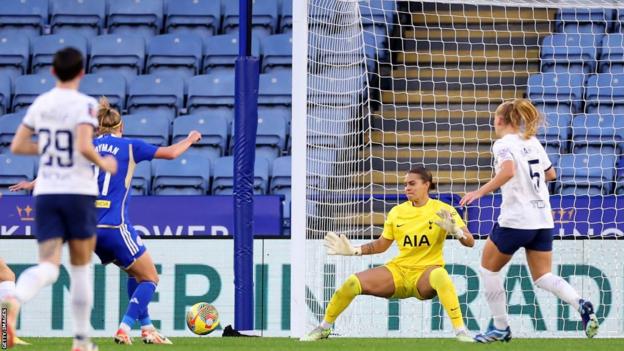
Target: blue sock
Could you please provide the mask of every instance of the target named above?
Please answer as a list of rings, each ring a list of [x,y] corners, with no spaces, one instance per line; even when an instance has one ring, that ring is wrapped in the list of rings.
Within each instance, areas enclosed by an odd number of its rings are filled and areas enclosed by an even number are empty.
[[[147,311],[147,306],[151,300],[156,288],[156,283],[149,281],[146,281],[139,283],[130,299],[127,310],[122,320],[122,322],[132,327],[137,319],[139,319],[140,311]]]
[[[131,299],[138,285],[138,283],[134,277],[130,276],[128,276],[127,283],[127,289],[128,299]]]

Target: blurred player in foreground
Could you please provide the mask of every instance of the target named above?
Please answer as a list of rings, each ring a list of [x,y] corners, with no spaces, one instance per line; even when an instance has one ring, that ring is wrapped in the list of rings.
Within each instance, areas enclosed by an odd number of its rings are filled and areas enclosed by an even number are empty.
[[[96,117],[97,101],[76,91],[84,74],[84,61],[81,53],[73,48],[64,48],[54,55],[52,72],[57,78],[56,87],[38,97],[29,108],[11,144],[13,154],[40,155],[37,183],[34,188],[36,230],[39,247],[39,263],[23,272],[18,280],[13,294],[5,298],[3,304],[8,310],[7,324],[8,346],[13,346],[17,316],[21,304],[29,301],[43,288],[54,283],[58,279],[63,242],[69,243],[71,280],[70,295],[74,335],[72,351],[90,351],[98,349],[89,339],[90,319],[93,298],[91,256],[95,246],[97,215],[95,205],[98,188],[94,176],[92,164],[112,174],[117,172],[117,162],[112,156],[100,157],[92,143],[94,129],[98,126]],[[31,141],[34,132],[38,134],[38,144]]]
[[[15,284],[15,275],[14,273],[2,258],[0,258],[0,302],[7,296],[14,294]],[[30,344],[22,340],[15,335],[13,335],[13,345],[28,345]]]
[[[576,291],[568,282],[552,273],[552,253],[554,224],[546,181],[556,180],[556,173],[543,147],[535,137],[540,119],[538,111],[527,99],[516,99],[500,105],[495,112],[494,127],[499,140],[494,143],[493,150],[496,176],[478,190],[466,194],[459,205],[468,205],[483,196],[500,188],[502,193],[501,211],[498,221],[486,242],[482,256],[480,272],[484,283],[485,296],[493,316],[493,321],[485,332],[476,336],[474,340],[484,343],[511,340],[511,332],[508,322],[506,294],[500,270],[510,261],[514,253],[521,247],[525,248],[527,262],[535,285],[554,294],[560,299],[568,303],[580,313],[586,336],[592,338],[597,334],[599,325],[591,302],[580,297]]]
[[[465,327],[455,287],[448,273],[444,267],[443,247],[447,234],[458,240],[466,247],[472,247],[475,240],[454,208],[438,200],[429,198],[429,191],[435,189],[431,173],[423,168],[414,168],[405,175],[405,191],[408,201],[393,207],[386,219],[382,235],[377,239],[360,247],[353,247],[344,234],[339,236],[330,231],[325,238],[325,244],[328,254],[352,256],[378,254],[386,251],[395,241],[399,249],[399,255],[384,265],[351,275],[333,295],[327,307],[323,322],[300,340],[311,341],[327,338],[336,319],[357,295],[369,295],[386,298],[397,298],[402,299],[414,297],[420,300],[429,300],[437,295],[450,318],[457,340],[464,342],[473,342]]]

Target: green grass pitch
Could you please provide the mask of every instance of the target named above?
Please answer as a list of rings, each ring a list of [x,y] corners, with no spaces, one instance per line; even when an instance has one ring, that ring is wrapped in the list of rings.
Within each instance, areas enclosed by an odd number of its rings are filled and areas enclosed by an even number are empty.
[[[487,345],[458,343],[453,339],[403,339],[390,338],[386,339],[378,338],[335,338],[316,342],[306,343],[287,338],[208,338],[192,337],[194,338],[172,338],[174,345],[143,345],[138,337],[132,340],[136,343],[131,346],[114,344],[111,338],[98,338],[94,341],[98,344],[100,351],[114,350],[137,351],[155,350],[186,351],[211,350],[217,351],[234,350],[264,351],[273,350],[327,350],[350,351],[416,351],[420,350],[425,351],[482,350],[491,351],[501,350],[509,351],[624,351],[624,338],[614,339],[515,339],[508,343],[500,343]],[[50,351],[68,351],[71,347],[71,338],[23,338],[27,341],[32,342],[32,346],[19,346],[13,349],[17,351],[43,350]]]

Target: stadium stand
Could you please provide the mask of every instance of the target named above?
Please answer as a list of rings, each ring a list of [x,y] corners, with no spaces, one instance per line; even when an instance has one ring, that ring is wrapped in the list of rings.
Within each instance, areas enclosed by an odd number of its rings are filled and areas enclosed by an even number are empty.
[[[151,38],[148,47],[146,69],[148,74],[175,74],[185,79],[198,74],[201,66],[202,54],[202,42],[200,37],[192,33],[185,33],[183,34],[167,34],[158,36]]]
[[[89,73],[98,73],[113,72],[123,74],[128,83],[143,72],[144,68],[145,54],[145,43],[143,37],[132,35],[102,35],[91,39],[90,43],[91,49],[91,53],[89,59]]]
[[[136,77],[129,85],[128,93],[127,108],[129,113],[145,112],[166,114],[171,120],[176,115],[183,106],[184,96],[184,82],[181,77],[162,74],[155,74],[151,75],[144,75]]]
[[[196,113],[204,111],[219,111],[232,112],[234,108],[234,82],[233,71],[226,73],[216,73],[205,75],[195,76],[189,80],[187,104],[187,109],[189,113]]]
[[[170,120],[167,115],[142,112],[135,114],[122,116],[124,127],[123,132],[125,137],[141,139],[148,143],[159,146],[165,146],[169,145],[170,125]]]
[[[159,34],[162,28],[163,20],[163,0],[144,0],[140,1],[130,0],[115,0],[108,3],[109,7],[107,21],[109,33],[120,34],[131,34],[142,35],[146,39]]]
[[[151,188],[151,162],[144,161],[146,162],[141,162],[136,165],[133,177],[131,183],[131,193],[134,195],[149,195]]]
[[[97,36],[102,32],[106,17],[106,2],[101,0],[51,0],[50,5],[50,20],[51,32],[57,34],[79,34],[86,38]]]
[[[112,73],[98,73],[85,75],[81,81],[79,90],[84,93],[97,99],[103,96],[107,97],[112,107],[113,107],[120,111],[125,110],[126,90],[126,81],[122,74]]]
[[[7,114],[0,117],[0,153],[9,153],[9,147],[12,140],[25,114],[25,110],[21,110],[23,111],[11,114]]]
[[[27,74],[30,51],[30,46],[29,39],[25,36],[18,34],[7,35],[5,34],[0,34],[0,73],[6,73],[14,78],[19,75]]]
[[[234,182],[233,167],[233,156],[220,157],[215,161],[212,188],[212,195],[228,195],[233,193]],[[269,161],[262,157],[256,157],[254,167],[254,194],[258,195],[267,193],[269,180]]]
[[[219,1],[174,0],[166,2],[166,13],[164,28],[167,33],[175,33],[190,32],[202,36],[211,36],[216,34],[220,28],[221,14],[221,5]]]
[[[15,90],[12,102],[12,109],[16,112],[20,110],[25,109],[41,94],[46,92],[55,86],[55,79],[49,72],[44,74],[26,75],[17,77],[15,81]]]
[[[35,173],[35,158],[24,156],[17,156],[10,154],[0,154],[0,194],[7,195],[26,195],[27,191],[11,192],[8,191],[8,187],[21,181],[32,180]]]
[[[186,154],[174,160],[164,160],[158,159],[151,161],[153,178],[152,183],[152,194],[159,195],[175,194],[194,195],[202,195],[207,194],[210,185],[211,167],[210,160],[198,155],[186,155]]]
[[[75,48],[82,52],[84,57],[88,57],[87,41],[81,34],[67,33],[62,34],[46,35],[32,38],[32,58],[31,69],[32,73],[46,73],[51,69],[54,53],[65,47],[70,46]]]
[[[40,35],[44,27],[47,23],[48,15],[48,0],[3,0],[0,9],[0,36],[13,36],[18,35],[32,37]]]
[[[3,72],[0,76],[0,114],[4,114],[11,108],[12,86],[12,81],[10,76]]]
[[[230,116],[222,113],[216,112],[209,112],[180,116],[175,119],[173,123],[172,143],[175,143],[186,138],[190,131],[195,130],[199,131],[203,138],[191,148],[200,151],[213,161],[224,155],[227,150],[228,135],[229,127],[229,120]]]

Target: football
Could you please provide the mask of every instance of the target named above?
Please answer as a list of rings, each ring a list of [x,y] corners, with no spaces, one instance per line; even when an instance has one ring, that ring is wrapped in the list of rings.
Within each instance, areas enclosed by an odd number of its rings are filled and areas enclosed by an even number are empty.
[[[212,304],[201,302],[192,306],[186,315],[186,322],[190,331],[198,335],[207,335],[216,329],[219,324],[219,317],[217,309]]]

